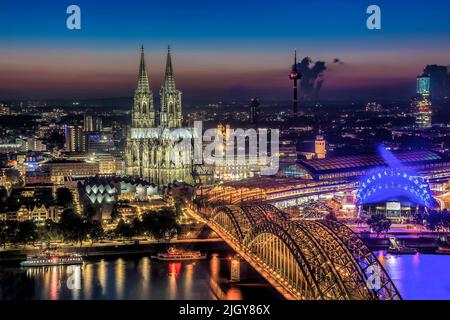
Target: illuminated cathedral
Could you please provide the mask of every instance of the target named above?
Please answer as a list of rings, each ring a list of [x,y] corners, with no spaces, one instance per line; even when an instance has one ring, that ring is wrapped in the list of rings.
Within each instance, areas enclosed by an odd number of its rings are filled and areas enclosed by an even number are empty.
[[[138,83],[134,95],[134,104],[131,112],[132,124],[127,136],[126,157],[126,173],[131,176],[141,178],[160,186],[165,186],[176,181],[193,184],[192,171],[192,159],[190,151],[176,146],[180,139],[180,135],[186,134],[187,130],[175,130],[182,127],[183,118],[182,114],[181,91],[176,89],[171,56],[170,47],[168,48],[164,83],[159,92],[161,104],[159,113],[155,112],[153,97],[146,66],[143,46],[141,52]]]

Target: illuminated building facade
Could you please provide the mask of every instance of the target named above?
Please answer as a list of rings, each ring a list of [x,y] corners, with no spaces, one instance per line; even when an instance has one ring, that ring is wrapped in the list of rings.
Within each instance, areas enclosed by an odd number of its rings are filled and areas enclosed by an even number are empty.
[[[83,207],[89,207],[94,208],[97,214],[100,219],[109,219],[113,206],[119,200],[127,200],[128,205],[126,207],[133,207],[133,213],[139,211],[136,207],[147,206],[150,210],[152,203],[148,202],[156,197],[159,199],[157,186],[140,179],[135,179],[124,177],[111,176],[113,177],[93,177],[79,182],[77,186],[78,192],[78,196]],[[135,202],[139,204],[134,205]]]
[[[302,145],[300,146],[298,154],[308,160],[315,159],[324,159],[326,156],[327,150],[326,145],[326,141],[322,135],[317,135],[315,140],[313,141],[304,141]]]
[[[51,187],[37,186],[39,187],[29,187],[13,189],[5,203],[4,214],[4,220],[10,220],[19,221],[32,220],[38,224],[43,224],[48,219],[55,221],[57,221],[59,217],[60,211],[55,205],[54,201],[53,188]]]
[[[99,165],[99,173],[102,175],[108,175],[117,174],[121,172],[122,170],[118,158],[112,155],[108,154],[99,154],[95,155],[95,160],[98,161]]]
[[[30,137],[20,141],[21,143],[21,147],[22,151],[34,151],[39,152],[46,151],[46,146],[41,139],[38,139],[34,137]]]
[[[233,133],[233,129],[228,125],[219,124],[217,127],[218,133],[222,135],[223,142],[221,150],[221,154],[216,155],[216,157],[223,160],[218,160],[211,164],[206,164],[205,167],[209,167],[213,175],[213,179],[217,182],[238,181],[262,175],[261,174],[261,170],[267,166],[267,163],[263,163],[257,154],[255,155],[250,155],[248,145],[238,146],[237,139]],[[284,150],[285,154],[280,155],[280,161],[287,159],[289,157],[296,159],[296,153],[294,156],[292,149],[285,145],[281,145],[286,148],[279,147],[280,154]],[[227,148],[234,148],[234,154],[242,154],[246,156],[242,159],[232,158],[227,160],[226,156]],[[255,135],[259,135],[257,131]]]
[[[132,126],[127,138],[126,157],[126,170],[128,175],[145,179],[160,186],[164,186],[175,181],[193,184],[192,169],[192,156],[188,150],[175,147],[181,138],[191,138],[188,129],[181,129],[182,120],[181,92],[176,89],[170,50],[168,48],[164,84],[160,90],[161,102],[158,125],[156,124],[155,111],[153,101],[153,94],[150,88],[143,48],[141,48],[141,55],[138,84],[134,96],[134,105],[132,111]],[[182,160],[177,162],[174,158],[175,153]]]
[[[98,175],[100,173],[99,166],[99,162],[90,162],[74,160],[60,159],[55,159],[42,164],[42,170],[50,172],[51,181],[56,184],[64,184],[65,179],[69,179],[79,177],[86,177]]]
[[[433,196],[428,182],[417,173],[412,167],[402,163],[398,158],[389,151],[381,147],[380,154],[388,166],[375,168],[363,176],[360,180],[359,187],[356,195],[357,203],[360,207],[360,213],[370,214],[382,212],[389,218],[401,221],[410,217],[416,212],[439,207],[438,203]]]
[[[291,172],[284,177],[260,177],[239,181],[228,182],[218,186],[200,189],[196,194],[208,204],[217,203],[229,203],[233,204],[250,201],[260,201],[272,204],[280,208],[302,205],[309,201],[326,201],[338,197],[344,199],[351,195],[355,196],[361,185],[361,177],[371,173],[376,168],[388,168],[388,164],[382,156],[373,154],[374,155],[364,155],[344,156],[325,159],[301,160],[294,166],[287,167]],[[432,192],[443,192],[438,186],[447,185],[450,180],[450,158],[426,150],[417,152],[398,152],[393,154],[408,172],[413,171],[422,179],[428,183]],[[406,202],[403,202],[402,208],[406,207]],[[386,200],[382,205],[386,208]]]
[[[416,90],[417,96],[413,99],[412,104],[413,110],[415,117],[415,123],[418,128],[430,128],[432,125],[431,119],[432,115],[431,101],[430,94],[430,77],[425,74],[417,77],[417,86]]]
[[[99,153],[113,151],[115,148],[114,140],[113,135],[112,133],[86,133],[85,135],[84,133],[86,144],[86,148],[88,152],[93,153]]]
[[[75,125],[65,125],[64,127],[65,141],[65,151],[70,152],[84,152],[85,150],[85,142],[83,133],[83,129],[81,126]]]
[[[326,141],[325,141],[323,136],[322,135],[318,135],[316,138],[315,143],[315,154],[317,159],[324,159],[326,156]]]

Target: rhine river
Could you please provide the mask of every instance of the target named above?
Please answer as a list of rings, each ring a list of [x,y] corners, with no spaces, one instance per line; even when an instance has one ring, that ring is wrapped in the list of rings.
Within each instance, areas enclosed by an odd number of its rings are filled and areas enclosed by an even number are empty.
[[[208,260],[174,263],[162,262],[151,259],[147,256],[95,259],[89,259],[83,266],[73,267],[63,266],[22,269],[12,265],[0,266],[0,299],[45,299],[49,300],[92,299],[231,299],[280,299],[280,297],[269,285],[254,277],[238,285],[229,285],[227,281],[229,274],[229,260],[214,253]],[[393,256],[377,250],[376,255],[383,264],[401,293],[404,299],[450,299],[450,255],[434,255],[422,254]]]

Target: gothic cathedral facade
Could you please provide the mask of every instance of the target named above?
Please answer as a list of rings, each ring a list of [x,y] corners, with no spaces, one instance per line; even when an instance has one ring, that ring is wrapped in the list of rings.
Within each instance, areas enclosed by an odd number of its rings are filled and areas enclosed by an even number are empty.
[[[143,47],[142,46],[140,61],[138,84],[134,94],[134,102],[131,114],[132,121],[131,128],[128,133],[125,159],[127,175],[144,179],[161,187],[177,181],[193,184],[192,171],[192,158],[190,153],[185,153],[185,149],[176,147],[179,137],[173,134],[174,130],[182,127],[183,115],[182,117],[181,91],[176,89],[171,56],[170,47],[168,48],[164,83],[160,91],[160,98],[161,104],[158,118],[155,110],[153,100],[153,94],[151,90],[145,60]],[[185,161],[176,161],[177,158]]]

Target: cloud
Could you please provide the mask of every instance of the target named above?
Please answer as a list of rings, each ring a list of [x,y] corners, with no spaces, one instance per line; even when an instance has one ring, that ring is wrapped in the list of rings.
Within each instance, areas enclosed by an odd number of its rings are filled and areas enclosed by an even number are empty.
[[[304,99],[311,100],[318,100],[320,90],[324,82],[324,71],[327,69],[325,61],[318,61],[314,62],[308,57],[304,57],[297,65],[297,71],[302,76],[300,82],[300,94]]]

